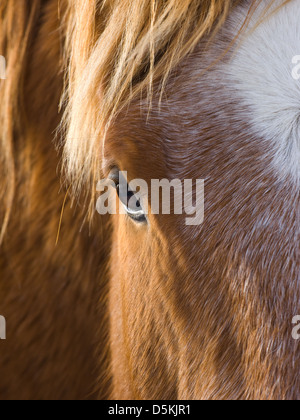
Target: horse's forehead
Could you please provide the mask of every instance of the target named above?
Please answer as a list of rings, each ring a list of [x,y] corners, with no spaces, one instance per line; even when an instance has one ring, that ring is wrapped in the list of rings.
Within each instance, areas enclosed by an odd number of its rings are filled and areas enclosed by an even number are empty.
[[[220,66],[219,71],[223,73],[223,82],[226,86],[230,95],[241,105],[240,115],[249,123],[250,128],[254,135],[265,140],[269,154],[273,156],[273,165],[278,174],[283,176],[291,174],[298,183],[300,179],[300,48],[300,32],[299,28],[300,16],[299,2],[295,0],[279,8],[283,1],[275,1],[273,9],[268,11],[265,18],[259,23],[260,16],[265,5],[264,1],[255,13],[245,34],[240,40],[230,60]],[[246,11],[242,6],[230,17],[227,29],[235,35],[236,29],[245,18]]]
[[[126,113],[126,124],[132,120],[134,131],[131,127],[126,139],[133,137],[133,143],[137,143],[141,153],[150,149],[152,144],[155,150],[151,155],[156,156],[155,165],[163,158],[169,160],[168,168],[182,168],[182,173],[188,174],[191,161],[205,165],[209,172],[209,160],[214,159],[217,152],[221,155],[247,147],[250,152],[263,154],[266,158],[265,164],[276,173],[278,178],[292,175],[295,181],[300,180],[300,76],[297,81],[297,68],[296,57],[300,55],[300,4],[295,0],[276,10],[268,10],[263,21],[259,21],[267,3],[263,2],[254,14],[248,27],[239,38],[231,52],[225,54],[230,42],[234,40],[247,16],[249,9],[247,4],[239,7],[231,14],[223,29],[208,49],[203,50],[202,46],[180,66],[180,70],[173,75],[167,87],[165,98],[160,108],[153,107],[150,117],[147,113],[147,135],[139,125],[141,105],[138,101],[133,113]],[[228,154],[227,159],[235,166],[234,156]],[[274,2],[274,9],[283,4],[281,0]],[[165,153],[160,153],[159,143],[161,139]],[[152,162],[150,158],[143,164],[151,166]]]
[[[202,45],[182,66],[182,72],[176,83],[170,84],[172,92],[165,110],[166,114],[171,107],[173,116],[179,115],[177,121],[184,121],[184,128],[194,139],[195,146],[201,148],[203,136],[208,135],[216,139],[221,134],[231,136],[231,147],[238,141],[237,132],[246,135],[259,146],[263,145],[260,150],[273,160],[271,165],[279,177],[293,176],[296,183],[300,181],[300,10],[298,0],[290,2],[282,7],[282,0],[274,2],[273,7],[267,11],[265,9],[266,3],[262,2],[254,14],[247,28],[234,44],[232,51],[226,54],[228,47],[236,38],[249,10],[248,4],[238,7],[230,16],[223,29],[209,49],[204,51]],[[182,136],[182,143],[187,140]]]

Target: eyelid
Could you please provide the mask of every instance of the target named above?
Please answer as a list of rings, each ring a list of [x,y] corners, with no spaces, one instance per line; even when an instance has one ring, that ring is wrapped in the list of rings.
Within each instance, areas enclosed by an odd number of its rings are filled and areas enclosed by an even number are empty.
[[[118,164],[112,159],[106,159],[102,162],[102,166],[101,169],[102,173],[105,178],[110,179],[111,175],[114,173],[118,173],[120,170]]]
[[[114,166],[110,169],[109,174],[107,178],[107,179],[111,180],[117,185],[119,182],[119,168],[118,168]]]

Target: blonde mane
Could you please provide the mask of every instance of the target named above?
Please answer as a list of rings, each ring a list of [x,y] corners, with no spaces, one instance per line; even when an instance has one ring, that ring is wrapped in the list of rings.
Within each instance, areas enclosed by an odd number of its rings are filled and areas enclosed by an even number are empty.
[[[3,204],[0,207],[0,243],[2,242],[9,219],[15,192],[16,174],[16,160],[14,146],[14,136],[22,137],[21,106],[24,77],[24,69],[26,65],[26,54],[31,32],[35,22],[38,10],[40,6],[40,0],[32,0],[30,9],[24,1],[21,1],[17,8],[14,2],[6,0],[1,2],[0,7],[0,23],[1,27],[0,36],[0,54],[5,57],[7,64],[7,68],[6,73],[9,75],[6,80],[0,80],[0,174],[1,178],[0,201]]]
[[[91,182],[91,188],[95,183],[95,177],[100,176],[102,143],[108,128],[115,117],[131,100],[139,95],[147,95],[151,104],[154,80],[159,80],[161,93],[171,72],[196,46],[203,37],[212,37],[223,24],[236,1],[226,0],[110,0],[86,2],[83,7],[81,0],[76,0],[70,21],[71,27],[68,32],[69,68],[69,84],[66,96],[67,108],[64,121],[66,137],[64,159],[68,177],[72,180],[75,191],[86,182]],[[252,10],[258,2],[254,1],[251,7]]]

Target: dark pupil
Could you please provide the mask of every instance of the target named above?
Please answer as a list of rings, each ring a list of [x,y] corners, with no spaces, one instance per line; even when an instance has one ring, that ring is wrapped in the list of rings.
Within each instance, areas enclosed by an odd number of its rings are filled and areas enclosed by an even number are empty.
[[[128,202],[134,197],[134,193],[132,191],[128,190],[127,191],[127,198],[124,198],[126,197],[120,195],[120,189],[118,184],[117,186],[117,192],[119,196],[120,199],[126,207],[129,207]],[[138,199],[136,202],[136,208],[141,208],[140,202]]]

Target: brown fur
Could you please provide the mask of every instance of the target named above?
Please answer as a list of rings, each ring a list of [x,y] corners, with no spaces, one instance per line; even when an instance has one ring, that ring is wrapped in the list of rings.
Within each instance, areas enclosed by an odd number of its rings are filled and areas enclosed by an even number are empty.
[[[215,399],[298,399],[300,386],[297,344],[291,338],[291,319],[299,310],[299,192],[278,181],[268,166],[268,157],[259,139],[252,138],[247,122],[242,119],[240,106],[230,98],[224,89],[215,96],[214,84],[206,70],[212,62],[208,57],[206,39],[216,35],[220,58],[231,42],[225,33],[217,34],[235,3],[226,1],[177,1],[184,26],[172,21],[154,43],[161,11],[154,15],[143,10],[144,1],[136,0],[138,24],[148,23],[145,39],[135,38],[122,45],[124,56],[119,57],[118,36],[112,32],[121,8],[127,18],[132,1],[103,1],[98,9],[95,2],[60,2],[60,20],[57,0],[21,2],[21,10],[8,0],[0,8],[6,36],[0,43],[13,66],[16,50],[25,45],[14,83],[0,82],[5,101],[1,106],[2,149],[6,149],[2,164],[4,238],[0,255],[0,314],[7,318],[8,340],[0,343],[0,398],[30,398]],[[90,182],[109,170],[105,161],[129,172],[130,178],[202,178],[210,180],[206,186],[206,220],[203,226],[188,230],[179,216],[150,216],[151,228],[139,228],[124,216],[114,216],[108,220],[95,216],[90,231],[83,222],[86,213],[85,200],[95,206]],[[55,243],[64,194],[59,176],[61,155],[56,153],[53,144],[54,133],[63,118],[58,109],[64,83],[64,128],[61,132],[67,172],[76,192],[85,187],[76,206],[67,201],[58,247]],[[16,15],[23,21],[14,40],[8,28]],[[203,69],[201,88],[195,87],[194,78]],[[202,9],[201,20],[195,23],[195,5]],[[111,49],[104,58],[101,48],[108,41]],[[119,22],[121,35],[130,36]],[[150,113],[146,95],[153,101]],[[134,69],[127,78],[129,65]],[[201,141],[195,141],[195,129]],[[161,96],[162,79],[165,96]],[[124,77],[117,80],[119,70]],[[260,156],[265,157],[263,168]]]
[[[87,227],[81,229],[83,221],[81,206],[70,208],[69,199],[65,211],[59,244],[55,245],[64,193],[58,175],[60,158],[54,148],[54,132],[61,118],[58,113],[58,106],[63,83],[60,67],[62,42],[56,1],[33,1],[32,6],[35,10],[35,22],[31,29],[22,68],[22,86],[18,85],[15,108],[22,103],[23,115],[13,139],[16,170],[16,193],[8,230],[1,248],[0,261],[0,311],[7,319],[7,341],[1,342],[0,363],[1,376],[0,385],[0,398],[42,399],[79,398],[89,398],[95,395],[95,389],[99,376],[97,367],[101,360],[101,354],[106,352],[105,346],[107,331],[105,325],[105,279],[103,262],[109,249],[109,237],[101,236],[102,222],[98,219],[98,236],[90,236]],[[27,8],[27,1],[23,0],[17,5],[9,1],[8,6],[12,7],[18,16],[23,6]],[[107,381],[99,377],[103,397],[108,395]],[[98,346],[101,351],[98,356]]]

